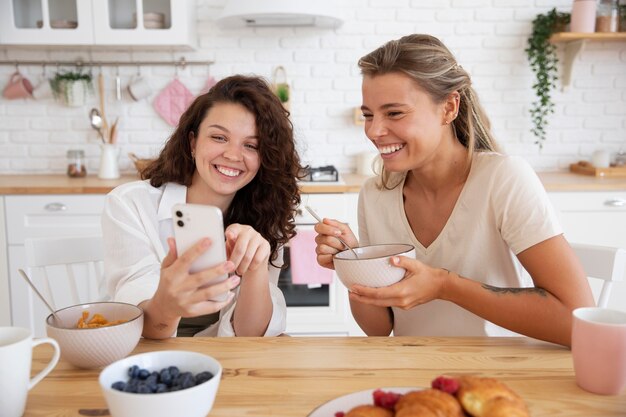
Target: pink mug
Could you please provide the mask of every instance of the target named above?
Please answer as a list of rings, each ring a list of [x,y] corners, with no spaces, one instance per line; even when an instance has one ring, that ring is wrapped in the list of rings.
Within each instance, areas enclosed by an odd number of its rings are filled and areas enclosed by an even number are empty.
[[[576,308],[573,313],[572,343],[571,343],[576,382],[583,389],[593,393],[605,395],[619,395],[626,387],[626,312],[598,307]]]
[[[16,71],[12,74],[8,84],[5,87],[3,91],[3,96],[8,99],[13,99],[28,98],[32,97],[33,87],[30,81],[26,78],[20,73]]]

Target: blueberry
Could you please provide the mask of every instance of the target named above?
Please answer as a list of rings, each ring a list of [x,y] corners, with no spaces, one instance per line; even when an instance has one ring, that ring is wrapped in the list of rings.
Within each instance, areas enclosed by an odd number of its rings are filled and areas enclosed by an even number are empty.
[[[128,376],[132,378],[136,378],[139,373],[140,369],[137,365],[132,365],[128,370]]]
[[[171,386],[173,378],[170,372],[166,367],[165,369],[161,370],[159,377],[160,382],[168,386]]]
[[[189,372],[184,372],[186,373],[181,374],[180,383],[180,387],[181,385],[182,389],[186,389],[195,386],[195,383],[193,375]]]
[[[207,371],[199,373],[195,376],[195,381],[196,385],[198,385],[205,382],[209,380],[213,377],[213,374]]]
[[[180,373],[180,371],[178,367],[174,366],[170,366],[168,369],[172,377],[172,378],[176,378]]]
[[[153,392],[148,385],[144,383],[140,383],[137,387],[137,393],[143,394],[147,393],[151,393]]]
[[[126,385],[124,389],[124,392],[135,393],[137,392],[137,386],[129,383],[129,384]]]
[[[169,391],[168,390],[168,386],[162,383],[158,383],[160,384],[157,384],[155,392],[157,393],[161,393]]]
[[[144,382],[151,390],[152,392],[156,392],[157,384],[157,378],[153,376],[149,376]]]
[[[145,369],[141,369],[138,373],[138,375],[139,379],[143,380],[147,379],[150,375],[150,373],[149,371]]]
[[[125,388],[127,384],[125,382],[121,381],[116,381],[118,382],[113,383],[111,387],[113,389],[120,391],[124,391]]]

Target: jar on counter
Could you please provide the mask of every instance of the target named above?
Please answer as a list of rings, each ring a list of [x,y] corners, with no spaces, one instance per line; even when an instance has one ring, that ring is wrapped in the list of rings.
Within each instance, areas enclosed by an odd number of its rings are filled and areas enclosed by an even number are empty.
[[[600,0],[600,1],[597,7],[596,18],[596,32],[617,32],[619,29],[619,9],[618,0]]]
[[[67,160],[68,164],[67,169],[67,176],[75,178],[86,177],[87,173],[85,162],[85,154],[83,150],[67,150]]]

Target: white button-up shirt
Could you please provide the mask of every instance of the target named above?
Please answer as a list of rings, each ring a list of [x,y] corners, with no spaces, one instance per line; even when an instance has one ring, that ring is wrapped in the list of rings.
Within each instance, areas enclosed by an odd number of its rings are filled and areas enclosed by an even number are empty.
[[[176,183],[167,183],[157,188],[150,185],[149,181],[135,181],[117,187],[107,195],[102,220],[105,255],[105,274],[108,294],[113,300],[137,305],[141,302],[152,298],[157,289],[160,278],[161,263],[168,251],[167,238],[173,236],[173,230],[171,209],[174,204],[186,202],[187,187]],[[265,336],[273,336],[283,333],[286,327],[286,305],[284,297],[277,285],[280,268],[269,265],[269,285],[273,308],[273,312]],[[195,336],[235,336],[231,321],[237,299],[238,288],[232,302],[220,311],[220,320]],[[281,249],[276,262],[279,267],[283,259]]]

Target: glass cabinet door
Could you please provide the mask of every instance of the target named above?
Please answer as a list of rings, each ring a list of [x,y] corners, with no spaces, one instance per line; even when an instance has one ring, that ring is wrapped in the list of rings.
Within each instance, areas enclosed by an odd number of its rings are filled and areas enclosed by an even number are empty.
[[[29,45],[87,45],[93,43],[92,15],[91,1],[87,0],[9,0],[0,2],[0,44]]]
[[[195,42],[195,2],[191,0],[93,0],[94,10],[94,31],[95,43],[99,45],[145,45],[168,46],[193,46]]]

